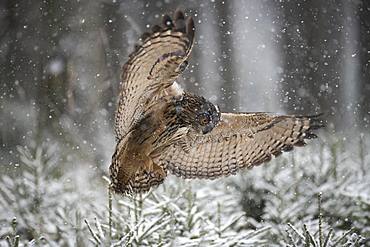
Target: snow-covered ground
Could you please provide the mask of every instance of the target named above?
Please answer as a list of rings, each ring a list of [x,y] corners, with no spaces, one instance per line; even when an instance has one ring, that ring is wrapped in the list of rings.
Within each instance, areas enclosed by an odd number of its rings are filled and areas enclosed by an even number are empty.
[[[238,175],[213,181],[183,180],[172,176],[162,185],[148,194],[131,198],[113,195],[110,201],[107,189],[108,180],[92,166],[80,165],[78,170],[72,163],[79,161],[73,159],[64,162],[58,154],[58,144],[27,150],[20,148],[20,162],[15,167],[22,172],[0,175],[0,235],[3,239],[0,244],[6,246],[6,235],[13,241],[19,237],[20,243],[50,246],[83,246],[87,245],[116,246],[197,246],[300,246],[312,240],[318,246],[328,241],[329,246],[362,246],[369,243],[370,225],[370,187],[369,156],[366,151],[369,146],[364,136],[352,140],[334,137],[322,132],[320,139],[313,140],[306,148],[298,148],[291,153],[287,153],[267,164],[240,172]]]

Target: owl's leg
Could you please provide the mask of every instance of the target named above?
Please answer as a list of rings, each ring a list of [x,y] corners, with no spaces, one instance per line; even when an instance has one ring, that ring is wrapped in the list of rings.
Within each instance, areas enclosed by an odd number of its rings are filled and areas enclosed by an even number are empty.
[[[153,160],[152,159],[148,157],[148,162],[145,163],[146,167],[145,167],[148,172],[152,172],[160,176],[161,177],[165,177],[166,175],[166,174],[163,168],[157,164],[153,162]]]
[[[159,176],[164,178],[165,176],[166,178],[166,174],[163,168],[157,164],[155,163],[153,163],[153,172],[159,175]]]

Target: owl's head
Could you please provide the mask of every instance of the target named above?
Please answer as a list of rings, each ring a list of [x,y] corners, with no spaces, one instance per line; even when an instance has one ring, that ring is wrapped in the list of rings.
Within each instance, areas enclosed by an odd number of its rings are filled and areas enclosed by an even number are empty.
[[[192,125],[193,128],[200,133],[205,134],[209,133],[218,123],[220,120],[220,112],[218,107],[203,97],[187,93],[183,93],[185,94],[177,101],[176,111],[181,120],[188,124]]]
[[[203,134],[207,134],[208,133],[217,125],[220,120],[220,112],[218,106],[211,103],[203,98],[204,102],[198,107],[200,108],[195,108],[196,114],[196,121],[195,121],[198,128]]]

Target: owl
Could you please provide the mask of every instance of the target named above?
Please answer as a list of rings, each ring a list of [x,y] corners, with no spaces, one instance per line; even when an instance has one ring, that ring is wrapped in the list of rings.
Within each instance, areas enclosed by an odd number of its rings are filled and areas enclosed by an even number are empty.
[[[172,18],[166,14],[162,20],[162,24],[153,26],[150,33],[144,33],[123,68],[122,83],[115,120],[116,147],[110,167],[111,187],[117,193],[128,195],[145,192],[162,183],[169,173],[187,179],[199,178],[210,179],[229,176],[244,168],[250,168],[269,161],[273,156],[277,156],[283,152],[292,150],[294,146],[305,146],[305,139],[315,138],[314,130],[324,126],[318,116],[275,115],[266,113],[221,113],[218,107],[203,97],[183,90],[174,80],[185,70],[194,42],[194,22],[191,17],[185,18],[184,13],[177,9]]]

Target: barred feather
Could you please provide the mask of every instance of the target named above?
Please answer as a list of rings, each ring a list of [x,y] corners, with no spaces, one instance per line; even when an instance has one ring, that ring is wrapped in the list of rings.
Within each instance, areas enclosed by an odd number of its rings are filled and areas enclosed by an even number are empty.
[[[180,11],[176,11],[173,21],[169,16],[164,16],[162,26],[154,26],[151,33],[144,33],[141,38],[142,44],[138,45],[135,52],[131,54],[127,63],[123,66],[122,81],[122,87],[115,119],[115,124],[116,140],[121,139],[134,126],[150,105],[158,99],[163,94],[165,89],[171,86],[176,78],[183,70],[182,64],[185,62],[189,55],[193,44],[194,30],[194,23],[190,16],[185,20],[184,14]]]
[[[235,173],[242,168],[249,168],[269,161],[274,156],[278,156],[284,151],[288,151],[292,150],[294,146],[301,146],[305,145],[305,139],[314,138],[315,136],[312,131],[323,126],[322,121],[316,116],[307,117],[303,116],[274,116],[264,113],[222,113],[219,125],[206,135],[193,134],[195,137],[189,138],[192,142],[187,145],[191,147],[186,153],[180,145],[173,145],[155,161],[162,166],[166,166],[169,171],[177,176],[185,178],[202,178],[213,179],[222,176],[227,176]]]

